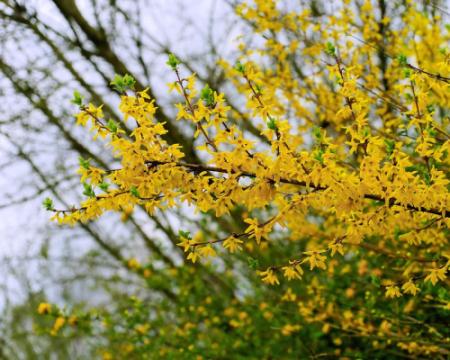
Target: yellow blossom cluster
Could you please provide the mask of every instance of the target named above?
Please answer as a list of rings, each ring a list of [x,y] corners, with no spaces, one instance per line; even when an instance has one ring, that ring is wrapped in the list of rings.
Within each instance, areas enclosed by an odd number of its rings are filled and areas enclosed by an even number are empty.
[[[207,213],[228,224],[229,232],[223,236],[199,233],[193,237],[181,230],[179,246],[185,251],[188,262],[208,264],[215,257],[238,259],[245,252],[251,257],[251,267],[264,283],[282,287],[285,279],[290,283],[309,281],[303,293],[296,293],[290,288],[282,295],[283,302],[297,304],[297,311],[307,323],[319,323],[325,335],[337,324],[346,332],[377,338],[389,334],[398,339],[397,347],[410,353],[425,354],[436,353],[449,354],[443,340],[437,344],[400,340],[409,336],[411,324],[394,326],[389,320],[377,321],[366,308],[345,309],[339,298],[333,303],[325,300],[326,292],[340,287],[330,279],[342,277],[354,279],[342,294],[350,301],[358,297],[365,303],[376,303],[372,292],[358,290],[358,277],[370,277],[373,285],[384,289],[380,301],[395,301],[407,296],[420,299],[405,303],[402,312],[409,313],[434,297],[433,308],[448,306],[448,295],[429,295],[433,288],[448,286],[447,274],[450,269],[449,231],[450,219],[450,118],[449,114],[450,92],[450,29],[443,29],[440,15],[430,16],[419,11],[412,1],[405,1],[405,11],[396,18],[403,26],[389,26],[392,20],[386,15],[378,18],[371,1],[364,1],[358,10],[349,6],[347,1],[333,14],[325,16],[314,14],[311,10],[283,11],[274,0],[241,3],[236,10],[262,40],[254,45],[241,44],[237,63],[219,62],[225,74],[244,103],[243,111],[227,100],[225,94],[200,84],[195,74],[184,77],[182,67],[175,62],[169,89],[177,93],[176,120],[193,128],[198,161],[187,160],[182,146],[165,141],[166,125],[155,120],[157,109],[145,90],[121,94],[119,109],[124,121],[133,122],[131,133],[108,126],[100,106],[82,106],[76,119],[84,127],[90,122],[94,137],[101,136],[120,164],[116,169],[100,169],[85,163],[80,166],[81,180],[88,185],[88,197],[77,209],[55,210],[54,219],[63,225],[94,220],[107,211],[125,212],[141,205],[150,215],[189,205],[196,213]],[[232,329],[250,326],[252,319],[245,313],[228,307],[223,313]],[[280,326],[282,336],[293,336],[304,329],[302,324],[286,323]],[[127,266],[137,271],[141,265],[132,258]],[[259,306],[265,320],[274,314]],[[343,341],[337,335],[332,339],[337,348]],[[142,334],[148,331],[147,324],[135,329]],[[181,335],[190,330],[186,324],[178,329]],[[56,321],[55,332],[64,325],[64,320]],[[49,311],[43,304],[39,313]],[[236,272],[235,262],[227,263]],[[374,341],[373,348],[380,348],[380,344]],[[358,22],[355,11],[361,14]]]

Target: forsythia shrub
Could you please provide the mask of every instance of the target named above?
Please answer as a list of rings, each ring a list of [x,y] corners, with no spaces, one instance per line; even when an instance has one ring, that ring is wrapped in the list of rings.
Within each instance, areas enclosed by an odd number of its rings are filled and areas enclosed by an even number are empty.
[[[135,90],[132,76],[116,76],[112,84],[121,95],[119,110],[133,129],[129,134],[112,119],[105,119],[99,104],[85,104],[77,92],[73,101],[81,108],[75,120],[82,126],[90,125],[95,138],[100,137],[121,164],[115,169],[102,169],[81,158],[79,170],[86,198],[77,208],[58,210],[48,198],[43,205],[54,214],[53,219],[62,224],[92,221],[109,210],[129,214],[138,205],[151,214],[166,212],[179,208],[196,210],[196,226],[180,226],[178,246],[184,251],[186,260],[169,269],[129,258],[127,267],[143,278],[148,288],[159,293],[148,301],[135,297],[125,299],[112,311],[99,309],[73,312],[42,303],[38,310],[52,322],[48,332],[62,336],[76,330],[101,338],[95,351],[106,359],[194,359],[403,358],[448,358],[450,351],[450,299],[447,276],[450,266],[449,235],[450,215],[449,174],[450,28],[438,13],[424,12],[414,1],[403,1],[393,15],[377,13],[371,0],[363,3],[357,12],[355,2],[343,1],[331,15],[282,9],[276,1],[256,0],[237,5],[237,14],[252,26],[257,41],[241,41],[239,59],[234,65],[224,60],[219,63],[234,89],[234,100],[245,101],[245,111],[230,106],[224,95],[207,85],[201,88],[195,74],[187,74],[179,60],[171,54],[167,63],[174,73],[168,88],[179,95],[176,119],[193,127],[198,158],[187,160],[181,145],[167,143],[165,124],[154,121],[157,109],[144,88]],[[221,226],[208,226],[206,219]]]

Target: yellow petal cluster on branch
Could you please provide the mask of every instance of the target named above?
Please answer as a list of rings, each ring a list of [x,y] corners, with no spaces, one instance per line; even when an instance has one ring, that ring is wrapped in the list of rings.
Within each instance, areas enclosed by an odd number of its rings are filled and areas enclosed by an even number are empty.
[[[450,204],[450,118],[448,114],[450,99],[450,64],[448,52],[449,31],[440,31],[439,18],[432,22],[410,4],[400,19],[404,24],[379,34],[391,21],[387,16],[377,20],[370,1],[363,2],[360,9],[365,16],[362,22],[353,21],[353,11],[346,6],[316,23],[318,15],[306,10],[299,13],[281,11],[276,1],[257,1],[238,5],[237,11],[263,38],[257,44],[241,46],[239,60],[234,66],[223,59],[220,64],[243,105],[241,109],[227,102],[225,94],[205,86],[202,91],[195,73],[185,78],[176,58],[172,58],[173,78],[169,87],[179,95],[180,102],[175,105],[174,122],[192,129],[197,161],[187,160],[182,145],[166,142],[167,127],[155,119],[156,107],[145,91],[122,95],[119,108],[125,121],[134,121],[131,134],[107,127],[100,107],[90,104],[77,115],[77,123],[84,126],[91,122],[95,137],[101,135],[120,164],[119,168],[104,171],[83,163],[80,171],[88,198],[77,209],[55,210],[55,220],[68,224],[93,220],[107,211],[130,212],[140,205],[150,214],[175,211],[186,205],[196,213],[207,214],[224,226],[215,233],[198,226],[202,235],[197,238],[182,232],[178,244],[192,263],[205,263],[222,256],[230,271],[241,271],[242,253],[247,253],[250,267],[265,284],[283,286],[283,280],[307,282],[306,293],[313,297],[298,303],[298,312],[306,322],[320,323],[324,333],[331,331],[329,323],[337,321],[344,331],[376,337],[379,331],[390,332],[390,323],[371,321],[372,312],[368,309],[339,311],[341,298],[327,304],[324,288],[335,286],[333,276],[370,277],[372,285],[380,289],[378,301],[400,301],[408,297],[421,298],[424,287],[448,285]],[[372,306],[376,301],[370,291],[357,291],[357,279],[342,292],[347,299],[361,298]],[[298,325],[285,324],[280,334],[288,336],[303,329]],[[418,353],[427,347],[399,341],[399,347]],[[287,302],[295,302],[298,296],[289,289],[282,298]],[[229,320],[229,326],[240,329],[247,318]],[[412,302],[403,307],[405,313],[410,313],[416,304]],[[398,327],[398,340],[409,334]],[[140,266],[129,260],[130,269]],[[274,315],[266,311],[264,317],[268,319]],[[343,341],[336,336],[336,347]]]

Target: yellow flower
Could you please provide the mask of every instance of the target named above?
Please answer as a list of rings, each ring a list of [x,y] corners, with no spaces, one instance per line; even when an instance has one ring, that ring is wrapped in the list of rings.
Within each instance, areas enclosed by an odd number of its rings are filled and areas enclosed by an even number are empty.
[[[127,265],[130,269],[135,270],[140,268],[140,264],[138,260],[136,258],[132,258],[128,260]]]
[[[192,261],[192,263],[196,263],[196,262],[200,257],[200,256],[196,251],[192,251],[192,253],[191,251],[187,257],[187,259]]]
[[[331,251],[331,256],[333,257],[335,254],[337,252],[342,255],[344,255],[344,249],[342,244],[340,243],[330,243],[329,246],[328,246]]]
[[[326,269],[326,265],[325,262],[326,256],[321,255],[317,252],[308,252],[306,253],[311,253],[311,255],[305,258],[303,261],[304,262],[308,261],[310,265],[310,270],[312,270],[316,267],[323,269]]]
[[[64,317],[60,316],[56,318],[55,322],[51,331],[52,332],[50,332],[52,336],[56,336],[58,332],[64,325],[66,321],[66,320]]]
[[[176,117],[176,120],[184,119],[188,119],[191,118],[191,115],[187,112],[186,107],[184,104],[177,104],[175,105],[178,110],[178,113]]]
[[[264,313],[263,311],[263,316],[266,320],[270,320],[272,319],[274,315],[273,313],[269,311],[265,311]]]
[[[270,268],[264,271],[260,271],[259,274],[262,278],[262,281],[265,283],[272,285],[278,285],[279,283],[279,281],[273,270]]]
[[[38,313],[42,315],[43,314],[49,314],[51,310],[51,305],[47,303],[40,303],[38,307]]]
[[[188,250],[190,249],[192,242],[193,241],[185,238],[181,238],[184,239],[179,243],[177,243],[177,246],[179,246],[183,248],[184,252],[190,251]]]
[[[402,287],[403,292],[407,294],[412,294],[414,297],[420,290],[412,281],[412,280],[407,281]]]
[[[402,296],[400,290],[398,286],[394,286],[393,285],[386,287],[386,289],[385,296],[388,298],[400,297]]]
[[[298,272],[294,266],[288,265],[289,266],[285,266],[282,268],[284,273],[283,272],[284,277],[285,277],[289,280],[297,279],[301,279],[301,273]]]
[[[144,269],[143,274],[144,278],[148,278],[152,275],[152,271],[148,269]]]
[[[91,183],[94,187],[95,186],[102,182],[102,177],[105,172],[104,170],[94,167],[90,166],[92,167],[89,167],[88,177],[91,179]],[[83,182],[84,182],[83,178],[82,181]]]
[[[216,252],[212,246],[210,245],[206,245],[208,246],[201,246],[198,251],[201,256],[204,257],[212,257],[216,256]]]
[[[248,218],[243,220],[245,221],[244,222],[250,225],[245,229],[245,233],[250,233],[255,231],[259,226],[259,224],[258,219],[254,219]]]
[[[139,324],[135,326],[136,331],[140,334],[142,335],[148,332],[149,328],[150,328],[150,324]]]
[[[431,270],[429,276],[428,274],[424,281],[430,281],[434,286],[440,280],[445,280],[446,278],[446,267],[442,267],[444,268],[437,269],[433,269]]]
[[[110,352],[106,351],[104,353],[103,351],[102,358],[104,360],[113,360],[113,356]]]
[[[227,249],[232,253],[236,252],[238,250],[242,250],[242,247],[239,245],[243,243],[243,241],[233,236],[229,236],[223,243],[223,247]]]
[[[86,112],[88,112],[88,115],[91,116],[95,117],[99,119],[104,117],[102,109],[103,105],[97,107],[91,103],[89,103]]]
[[[248,314],[245,312],[240,312],[238,315],[239,319],[242,320],[246,320],[244,319],[248,318]]]
[[[288,288],[286,292],[282,297],[281,300],[283,301],[292,302],[296,301],[297,297],[298,296],[294,293],[293,293],[291,288]]]
[[[76,123],[77,125],[86,126],[88,119],[89,121],[89,116],[86,112],[82,111],[80,113],[76,114]]]
[[[300,325],[295,325],[287,324],[281,329],[281,333],[285,336],[289,336],[294,332],[296,332],[300,330]]]
[[[148,94],[149,88],[145,88],[145,89],[137,93],[138,95],[139,96],[145,99],[150,99],[150,96]]]
[[[241,322],[240,324],[237,320],[233,319],[229,321],[230,326],[235,327],[233,328],[237,328],[241,326]]]
[[[75,316],[73,315],[69,317],[68,320],[69,325],[74,326],[76,326],[78,323],[78,318]]]

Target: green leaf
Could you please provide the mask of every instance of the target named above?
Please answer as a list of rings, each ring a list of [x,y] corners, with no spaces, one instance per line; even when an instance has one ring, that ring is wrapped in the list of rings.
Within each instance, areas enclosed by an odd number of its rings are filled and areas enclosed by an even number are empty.
[[[448,292],[445,288],[439,288],[438,291],[438,298],[443,301],[448,301],[449,297],[450,299]]]
[[[177,57],[174,54],[170,53],[169,53],[168,57],[168,61],[166,63],[168,66],[172,68],[172,70],[176,70],[178,65],[181,63]]]
[[[379,277],[373,274],[371,276],[371,282],[375,287],[379,288],[381,286],[381,282]]]
[[[330,42],[327,42],[326,45],[325,51],[327,55],[331,56],[335,56],[336,54],[336,49],[334,45]]]
[[[407,233],[409,231],[403,230],[401,230],[400,227],[396,226],[394,229],[394,237],[396,241],[399,241],[399,237],[402,235]]]
[[[417,165],[413,165],[405,167],[405,171],[410,172],[420,171],[419,170]]]
[[[134,89],[134,84],[135,86],[136,81],[131,75],[127,74],[125,74],[122,79],[124,84],[127,88]]]
[[[368,137],[370,134],[370,128],[367,126],[362,129],[362,133],[364,137]]]
[[[314,159],[321,163],[322,165],[324,161],[324,160],[323,156],[325,152],[324,151],[323,149],[319,149],[319,150],[315,152],[314,157]]]
[[[130,193],[134,196],[138,198],[140,198],[141,197],[136,187],[137,186],[132,186],[130,189]]]
[[[110,82],[110,85],[116,90],[121,93],[125,92],[128,89],[132,89],[133,91],[136,81],[131,75],[127,74],[126,73],[123,77],[117,74],[115,74],[113,81]]]
[[[386,152],[388,156],[392,155],[393,152],[395,148],[395,142],[394,140],[384,139],[385,146],[386,148]]]
[[[371,206],[376,207],[380,206],[384,206],[385,204],[385,202],[380,200],[374,200],[372,201],[371,202]]]
[[[234,67],[237,71],[243,74],[245,73],[245,65],[244,65],[239,61],[237,61]]]
[[[83,183],[84,190],[82,194],[88,197],[94,197],[96,196],[94,191],[91,185],[86,183]]]
[[[114,120],[110,119],[109,119],[106,125],[107,127],[111,132],[111,133],[116,134],[118,129],[118,125]]]
[[[258,260],[251,257],[249,257],[247,258],[248,266],[253,270],[255,270],[259,268],[259,262]]]
[[[210,88],[208,84],[201,90],[200,98],[204,101],[205,105],[209,107],[214,105],[214,93],[212,89]]]
[[[85,159],[81,156],[80,155],[78,159],[79,161],[79,165],[85,169],[88,170],[90,167],[90,159]]]
[[[401,54],[397,57],[397,59],[398,61],[401,66],[404,67],[408,65],[407,57],[405,55]]]
[[[99,184],[99,187],[102,191],[107,192],[109,188],[109,184],[104,182],[103,182]]]
[[[115,89],[120,92],[123,92],[125,84],[124,84],[122,76],[115,74],[114,78],[110,83],[111,86]]]
[[[315,127],[312,128],[312,133],[314,137],[316,140],[316,141],[320,142],[322,139],[322,132],[320,128],[315,126]]]
[[[54,209],[54,207],[53,200],[50,198],[48,197],[43,200],[42,204],[44,208],[44,209],[49,211]]]
[[[75,90],[73,94],[73,97],[71,101],[74,104],[80,106],[82,106],[83,102],[83,98],[80,93],[76,90]]]
[[[275,119],[271,118],[269,118],[268,122],[267,120],[267,125],[269,129],[276,131],[277,129],[277,124]]]
[[[189,231],[179,230],[178,234],[179,236],[180,237],[190,240],[192,239],[191,235]]]
[[[430,127],[431,128],[427,128],[427,132],[428,132],[430,136],[435,137],[436,137],[438,133],[437,132],[435,129]],[[434,112],[434,109],[433,110]]]
[[[428,171],[424,171],[422,174],[422,177],[427,186],[431,185],[431,177]]]
[[[44,242],[41,247],[39,252],[40,256],[46,259],[48,259],[49,246],[48,242]]]

